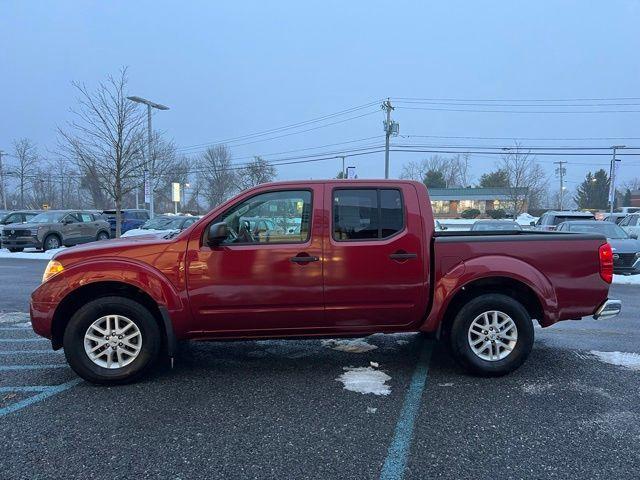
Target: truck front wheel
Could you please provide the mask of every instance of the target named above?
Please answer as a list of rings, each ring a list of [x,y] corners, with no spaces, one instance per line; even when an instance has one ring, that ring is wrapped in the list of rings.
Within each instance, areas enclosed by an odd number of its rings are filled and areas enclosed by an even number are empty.
[[[485,376],[498,376],[506,374],[518,368],[530,354],[533,345],[534,335],[532,320],[523,305],[513,298],[502,294],[483,294],[471,300],[459,310],[453,322],[449,339],[453,356],[465,369],[472,373]]]
[[[145,307],[134,301],[124,297],[113,296],[99,298],[84,305],[73,315],[64,332],[63,343],[66,359],[74,371],[85,380],[99,384],[120,384],[130,382],[140,377],[154,362],[158,356],[161,343],[160,330],[154,317]]]

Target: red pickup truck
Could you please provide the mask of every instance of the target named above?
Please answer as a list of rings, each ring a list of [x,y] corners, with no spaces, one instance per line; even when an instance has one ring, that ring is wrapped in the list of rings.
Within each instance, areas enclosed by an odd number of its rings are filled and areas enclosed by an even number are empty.
[[[503,375],[520,366],[529,354],[534,340],[533,319],[546,327],[559,321],[592,315],[598,319],[618,314],[622,303],[607,298],[613,271],[612,250],[603,236],[529,231],[471,232],[436,232],[428,191],[421,182],[335,180],[271,183],[248,190],[213,210],[198,222],[173,237],[143,236],[111,240],[70,248],[55,255],[47,267],[41,284],[32,294],[30,309],[34,332],[50,339],[55,350],[63,347],[68,363],[81,377],[96,383],[122,383],[140,377],[162,353],[173,358],[178,339],[205,340],[263,338],[361,336],[379,332],[430,332],[448,343],[455,359],[469,371],[483,375]]]

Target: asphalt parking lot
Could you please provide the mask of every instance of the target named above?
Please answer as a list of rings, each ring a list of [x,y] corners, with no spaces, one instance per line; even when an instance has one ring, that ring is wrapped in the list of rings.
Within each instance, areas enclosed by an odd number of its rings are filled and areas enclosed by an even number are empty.
[[[566,322],[537,332],[536,346],[528,362],[514,374],[498,379],[473,378],[459,371],[442,347],[418,335],[374,335],[363,340],[369,347],[346,351],[336,350],[341,344],[317,340],[228,342],[183,345],[173,370],[163,366],[137,384],[119,387],[97,387],[78,380],[65,363],[63,354],[50,351],[48,342],[35,336],[27,323],[28,294],[39,282],[45,261],[0,259],[0,282],[4,285],[0,305],[0,479],[45,478],[284,478],[425,479],[638,478],[640,469],[640,371],[607,363],[591,352],[626,352],[632,359],[640,353],[639,319],[640,287],[615,285],[610,296],[624,300],[623,314],[613,320]],[[390,377],[384,383],[387,395],[364,394],[345,389],[340,377],[351,371],[365,371]]]

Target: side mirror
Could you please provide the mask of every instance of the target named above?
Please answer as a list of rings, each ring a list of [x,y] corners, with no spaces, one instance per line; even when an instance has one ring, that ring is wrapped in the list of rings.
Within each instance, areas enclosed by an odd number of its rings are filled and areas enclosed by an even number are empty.
[[[67,225],[73,222],[70,219],[66,218],[64,219],[63,219],[61,223],[64,225]]]
[[[630,233],[630,238],[633,239],[638,239],[638,234],[634,232],[632,233]]]
[[[209,246],[215,247],[221,244],[224,240],[228,238],[229,234],[229,228],[225,222],[219,222],[209,226],[206,239]]]
[[[530,224],[530,226],[536,226],[536,222],[535,221],[531,221]]]

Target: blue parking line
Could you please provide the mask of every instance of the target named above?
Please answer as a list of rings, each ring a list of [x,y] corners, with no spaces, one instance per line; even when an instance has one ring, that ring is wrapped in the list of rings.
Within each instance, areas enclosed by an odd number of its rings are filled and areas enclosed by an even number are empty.
[[[28,370],[43,369],[64,368],[69,366],[66,364],[44,364],[40,365],[36,364],[34,365],[12,365],[8,366],[0,365],[0,371],[7,371]]]
[[[46,350],[0,350],[0,355],[12,355],[33,354],[61,354],[64,352],[62,349],[58,350],[48,349]]]
[[[429,364],[433,347],[433,341],[424,341],[419,358],[410,382],[396,426],[393,439],[388,449],[387,454],[380,476],[380,480],[399,480],[403,478],[405,472],[416,420],[419,412],[422,397],[426,384]]]
[[[79,378],[75,378],[75,379],[57,386],[43,387],[45,389],[36,395],[30,397],[21,401],[12,404],[6,407],[0,408],[0,417],[16,411],[44,400],[52,396],[69,389],[83,381]],[[20,388],[19,386],[14,388]],[[20,389],[15,391],[21,391]]]
[[[45,341],[49,341],[48,339],[39,337],[35,337],[37,338],[29,338],[15,339],[11,338],[7,339],[0,339],[0,343],[11,343],[30,342]]]

